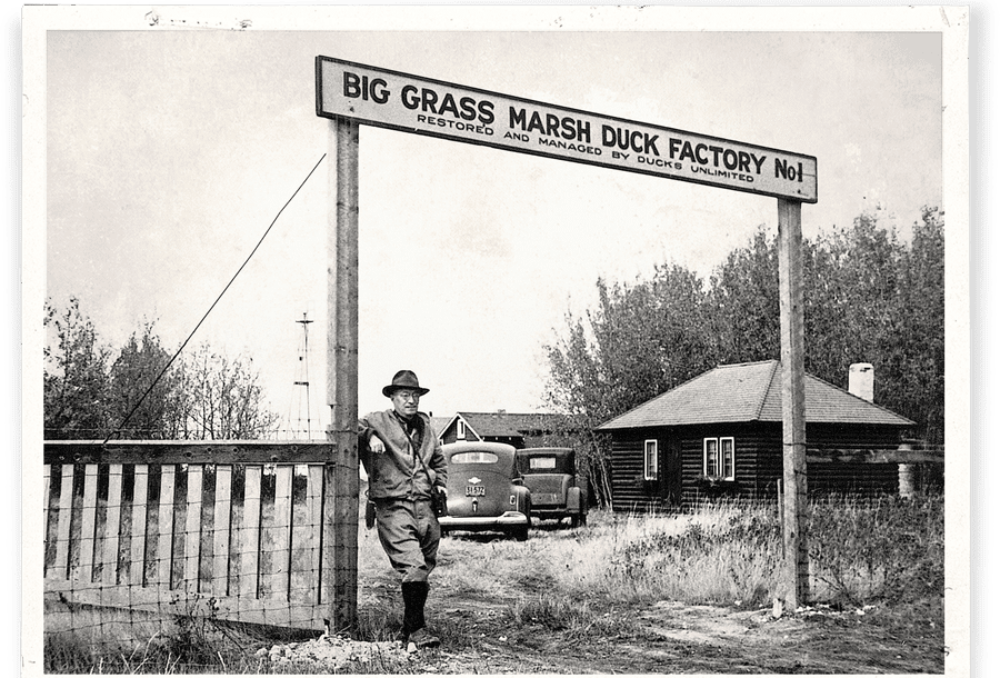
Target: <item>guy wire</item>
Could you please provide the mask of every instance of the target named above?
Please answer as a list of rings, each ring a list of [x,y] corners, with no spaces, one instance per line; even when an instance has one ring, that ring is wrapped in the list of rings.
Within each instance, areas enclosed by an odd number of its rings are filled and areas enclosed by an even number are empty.
[[[101,445],[106,445],[111,438],[121,431],[151,392],[155,386],[177,358],[232,284],[249,262],[261,245],[283,212],[300,191],[325,158],[327,154],[323,155],[278,212],[254,248],[199,321],[191,332],[150,385],[142,396],[114,431],[112,431],[105,439]]]

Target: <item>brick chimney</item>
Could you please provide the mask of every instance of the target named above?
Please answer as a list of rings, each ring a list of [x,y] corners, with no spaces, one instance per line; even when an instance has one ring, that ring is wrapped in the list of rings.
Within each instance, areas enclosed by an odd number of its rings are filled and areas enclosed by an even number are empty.
[[[848,389],[850,393],[869,402],[873,402],[874,388],[874,369],[872,364],[868,363],[855,363],[850,366],[849,373],[849,382]]]

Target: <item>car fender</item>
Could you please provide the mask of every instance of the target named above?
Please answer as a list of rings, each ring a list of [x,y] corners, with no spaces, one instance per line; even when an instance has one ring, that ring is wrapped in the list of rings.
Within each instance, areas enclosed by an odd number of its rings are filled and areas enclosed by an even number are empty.
[[[568,510],[574,513],[579,513],[584,504],[581,489],[577,487],[572,487],[568,489],[566,500],[566,506]]]
[[[522,485],[515,485],[511,488],[515,501],[512,508],[525,514],[528,515],[530,509],[531,497],[530,489]]]

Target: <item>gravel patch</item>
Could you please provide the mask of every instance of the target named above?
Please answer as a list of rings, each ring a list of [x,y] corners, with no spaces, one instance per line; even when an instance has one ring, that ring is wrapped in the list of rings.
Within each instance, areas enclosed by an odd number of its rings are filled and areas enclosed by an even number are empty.
[[[275,668],[285,665],[311,665],[328,670],[336,670],[354,664],[379,664],[405,662],[415,657],[398,642],[391,641],[373,642],[358,641],[342,636],[330,636],[325,634],[317,638],[303,642],[275,645],[269,648],[262,648],[255,653],[258,658],[268,660]]]

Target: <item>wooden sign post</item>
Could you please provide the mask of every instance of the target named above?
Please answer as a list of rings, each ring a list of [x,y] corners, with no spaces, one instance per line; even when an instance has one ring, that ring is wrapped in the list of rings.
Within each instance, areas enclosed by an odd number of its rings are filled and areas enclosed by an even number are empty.
[[[355,632],[357,627],[357,568],[360,477],[357,437],[358,407],[358,174],[359,128],[356,121],[341,119],[329,123],[329,157],[335,158],[335,172],[329,172],[328,190],[335,207],[330,210],[329,239],[327,348],[328,361],[327,390],[331,411],[330,437],[333,444],[333,459],[326,467],[323,532],[332,536],[323,545],[323,577],[330,607],[329,632]]]
[[[793,610],[803,605],[808,598],[808,556],[806,532],[807,516],[806,438],[805,433],[804,354],[801,225],[801,202],[778,199],[780,329],[781,335],[783,451],[783,488],[782,524],[785,559],[783,566],[784,607]]]
[[[801,203],[817,203],[817,160],[811,156],[583,111],[319,55],[315,63],[317,89],[316,114],[331,120],[331,140],[336,138],[337,177],[329,189],[336,198],[332,268],[330,272],[329,393],[333,416],[331,432],[336,444],[333,484],[337,532],[328,555],[341,565],[332,567],[332,616],[338,628],[352,626],[356,613],[356,569],[358,469],[355,428],[357,413],[357,185],[358,123],[520,153],[638,173],[778,198],[781,272],[781,355],[783,367],[784,535],[786,550],[786,607],[799,608],[808,593],[805,529],[805,443],[801,256]]]

